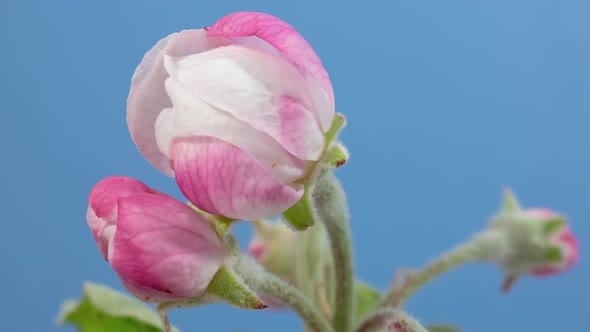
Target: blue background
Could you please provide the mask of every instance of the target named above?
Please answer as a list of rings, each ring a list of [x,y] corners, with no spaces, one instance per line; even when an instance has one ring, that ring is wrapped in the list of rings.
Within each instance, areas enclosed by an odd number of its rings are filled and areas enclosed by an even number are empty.
[[[582,246],[582,260],[572,272],[553,278],[521,280],[509,295],[500,295],[501,274],[495,266],[477,265],[462,267],[429,284],[406,305],[407,310],[423,322],[452,322],[468,331],[566,331],[587,328],[590,269],[584,250],[590,239],[590,18],[590,2],[585,0],[485,1],[462,0],[332,1],[173,1],[155,0],[53,1],[5,0],[0,3],[0,13],[1,179],[2,234],[0,244],[2,299],[0,306],[0,324],[5,331],[71,331],[52,324],[62,299],[79,296],[83,280],[93,280],[121,289],[121,284],[99,254],[85,221],[88,192],[99,179],[113,174],[133,176],[158,189],[180,197],[173,180],[163,176],[142,159],[129,138],[125,121],[125,105],[131,75],[143,55],[157,40],[176,30],[205,27],[227,13],[240,10],[266,11],[291,23],[311,42],[326,66],[336,91],[337,109],[350,120],[341,138],[353,153],[349,163],[338,172],[349,195],[358,277],[385,289],[397,267],[416,267],[478,231],[499,206],[502,186],[511,185],[526,206],[546,205],[568,214]],[[172,320],[186,331],[301,331],[300,321],[290,312],[250,312],[217,305],[203,309],[173,311]],[[250,238],[247,224],[236,229],[243,245]]]

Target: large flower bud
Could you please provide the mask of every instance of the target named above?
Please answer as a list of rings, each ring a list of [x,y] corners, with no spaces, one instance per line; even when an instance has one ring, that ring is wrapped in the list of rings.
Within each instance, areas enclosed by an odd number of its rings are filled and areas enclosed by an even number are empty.
[[[290,25],[272,16],[260,13],[244,12],[225,16],[208,29],[184,31],[167,36],[147,53],[133,76],[127,107],[127,119],[131,136],[144,157],[162,172],[175,178],[183,194],[197,207],[207,212],[235,219],[252,220],[266,218],[285,211],[299,200],[305,192],[302,183],[309,176],[326,148],[325,133],[330,129],[334,116],[334,95],[328,75],[315,52],[302,36]]]

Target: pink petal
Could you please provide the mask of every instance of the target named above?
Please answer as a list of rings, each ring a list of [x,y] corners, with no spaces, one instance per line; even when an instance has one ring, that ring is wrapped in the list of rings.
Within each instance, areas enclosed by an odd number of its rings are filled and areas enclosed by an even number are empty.
[[[220,241],[205,219],[187,205],[171,197],[164,195],[137,194],[118,200],[118,226],[114,238],[110,260],[112,266],[124,283],[133,294],[142,300],[160,302],[165,300],[182,299],[196,297],[202,294],[222,264],[225,257],[224,249]]]
[[[571,269],[579,260],[579,246],[577,238],[574,235],[568,227],[559,237],[559,242],[568,249],[567,251],[565,269]]]
[[[329,127],[334,114],[334,92],[328,75],[319,58],[307,41],[291,26],[287,23],[277,18],[267,14],[252,12],[238,12],[226,16],[217,21],[213,26],[208,29],[208,36],[239,37],[255,36],[269,43],[300,68],[304,73],[308,73],[319,85],[327,96],[330,107],[327,109],[322,109],[323,116],[322,127],[327,130],[326,125]],[[329,124],[324,122],[329,120]]]
[[[149,51],[145,55],[133,76],[127,103],[127,121],[132,138],[142,155],[159,170],[170,176],[174,175],[169,165],[168,158],[158,150],[155,138],[154,124],[159,113],[164,109],[172,106],[170,99],[166,93],[164,83],[168,75],[163,64],[163,55],[182,56],[199,53],[209,49],[225,45],[230,42],[222,38],[215,38],[207,37],[205,30],[188,30],[172,34],[161,40]]]
[[[156,192],[142,182],[132,178],[123,176],[112,176],[104,179],[97,183],[90,192],[88,200],[90,206],[98,218],[115,219],[117,211],[116,208],[117,201],[119,198],[128,196],[136,193],[147,192]]]
[[[88,199],[89,203],[87,211],[87,223],[91,230],[100,252],[106,260],[108,252],[108,245],[112,238],[113,232],[116,227],[117,221],[117,199],[138,193],[147,192],[156,192],[141,182],[132,178],[120,176],[112,176],[99,181],[91,191]]]
[[[110,223],[106,220],[102,218],[97,217],[91,207],[88,207],[87,212],[87,223],[91,230],[93,237],[97,244],[99,250],[104,259],[108,261],[108,247],[110,240],[111,242],[112,237],[102,235],[103,230],[110,225],[116,224],[116,221]],[[110,235],[110,231],[108,234]]]
[[[170,75],[170,79],[176,82],[175,86],[184,89],[196,98],[230,114],[236,118],[267,134],[276,140],[290,153],[303,160],[318,160],[324,148],[323,132],[318,120],[312,111],[313,102],[305,81],[293,66],[280,57],[248,47],[233,45],[190,56],[177,58],[166,57],[165,65]],[[170,95],[174,92],[169,90]]]
[[[177,182],[182,192],[191,202],[204,211],[236,219],[247,220],[253,220],[267,218],[283,212],[299,200],[303,194],[302,185],[295,188],[284,184],[266,170],[250,155],[232,144],[210,137],[191,137],[175,140],[172,145],[170,153]]]

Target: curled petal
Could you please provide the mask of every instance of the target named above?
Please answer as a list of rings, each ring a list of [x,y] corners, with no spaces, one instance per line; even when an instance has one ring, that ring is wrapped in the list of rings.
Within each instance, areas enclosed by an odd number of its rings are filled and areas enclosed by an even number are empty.
[[[164,195],[138,194],[120,199],[118,203],[118,224],[109,258],[111,265],[129,290],[141,300],[159,302],[168,300],[192,298],[202,294],[222,264],[225,257],[224,249],[220,241],[205,219],[187,205],[171,197]]]
[[[318,56],[306,40],[291,26],[287,23],[275,17],[264,13],[248,12],[238,12],[223,17],[208,29],[208,36],[239,37],[255,36],[265,41],[273,46],[287,58],[299,67],[302,72],[307,73],[317,82],[326,95],[330,105],[330,109],[322,110],[326,115],[321,117],[330,122],[334,114],[334,92],[328,75]],[[322,126],[327,130],[326,126],[330,126],[322,121]]]
[[[284,184],[264,168],[250,155],[233,145],[215,138],[194,136],[194,137],[176,139],[172,144],[170,153],[177,183],[185,196],[196,206],[205,211],[235,219],[252,220],[267,218],[282,212],[298,201],[303,196],[303,187],[299,185],[295,188]]]

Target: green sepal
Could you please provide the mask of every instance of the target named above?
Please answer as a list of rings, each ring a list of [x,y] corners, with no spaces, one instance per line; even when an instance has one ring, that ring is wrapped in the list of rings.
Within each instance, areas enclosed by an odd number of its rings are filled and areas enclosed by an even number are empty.
[[[287,223],[296,230],[300,231],[305,230],[310,227],[315,223],[309,197],[309,185],[305,185],[304,193],[301,199],[283,213],[284,218],[289,222]]]
[[[545,235],[550,235],[561,229],[566,226],[566,222],[565,218],[557,217],[552,219],[544,221],[543,226],[543,231]]]
[[[560,263],[563,259],[563,257],[562,248],[558,246],[549,246],[544,249],[543,253],[543,257],[545,262]]]
[[[432,325],[426,326],[426,329],[430,332],[462,332],[462,330],[454,326],[445,324],[435,324],[437,325]]]
[[[332,143],[325,152],[321,159],[321,163],[331,168],[338,168],[346,163],[349,157],[349,153],[345,147],[339,143]]]
[[[506,212],[514,212],[519,211],[521,210],[521,206],[517,198],[513,192],[510,188],[505,188],[504,191],[503,211]]]
[[[334,140],[342,129],[345,127],[346,123],[346,119],[344,115],[340,113],[336,113],[330,129],[326,132],[325,137],[327,145],[328,144]]]
[[[215,275],[209,285],[206,292],[207,295],[212,295],[226,303],[239,308],[246,309],[263,309],[267,307],[259,298],[257,294],[250,289],[231,269],[226,266],[222,266]]]
[[[206,218],[209,223],[211,227],[216,233],[220,239],[223,239],[229,227],[233,223],[237,220],[229,218],[225,217],[210,214],[206,216]]]
[[[136,299],[118,292],[108,287],[88,282],[83,285],[83,297],[81,301],[73,300],[65,301],[61,308],[60,313],[57,319],[57,324],[62,324],[69,323],[77,326],[79,332],[103,332],[114,331],[137,332],[161,332],[163,330],[161,321],[157,313],[145,304]],[[171,331],[180,332],[177,328],[173,327]]]
[[[230,225],[237,220],[221,216],[210,214],[200,209],[190,202],[186,203],[194,210],[206,219],[209,223],[211,227],[216,233],[220,239],[223,239]]]
[[[379,300],[381,296],[378,291],[367,284],[361,281],[357,281],[354,286],[354,290],[356,302],[355,313],[355,320],[354,318],[355,325],[358,325],[375,307]]]

